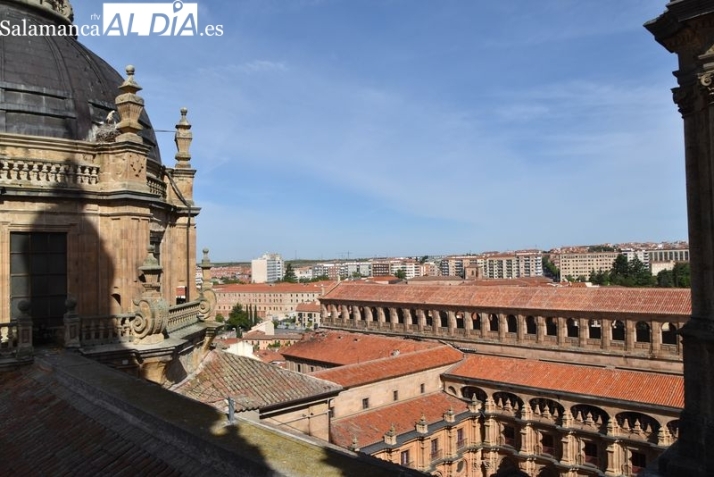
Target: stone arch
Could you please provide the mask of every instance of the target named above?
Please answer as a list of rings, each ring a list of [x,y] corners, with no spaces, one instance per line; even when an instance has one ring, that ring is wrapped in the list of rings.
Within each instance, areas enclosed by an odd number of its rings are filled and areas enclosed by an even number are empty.
[[[397,307],[396,309],[397,323],[400,324],[405,324],[406,320],[405,319],[405,314],[402,308]]]
[[[625,327],[624,323],[620,320],[615,320],[612,324],[612,341],[625,341]]]
[[[488,396],[486,392],[479,388],[475,386],[464,386],[461,390],[461,396],[466,399],[471,400],[475,397],[477,401],[485,402]]]
[[[662,344],[667,344],[676,345],[677,343],[678,328],[675,324],[667,322],[662,325],[661,332],[661,338]]]
[[[635,325],[635,341],[642,343],[651,343],[651,328],[648,322],[642,321],[638,321]]]
[[[602,326],[600,320],[589,319],[588,322],[588,337],[591,339],[602,339]]]
[[[564,413],[565,409],[559,402],[546,398],[534,398],[529,401],[529,404],[533,412],[537,415],[557,417],[562,417]]]
[[[498,332],[499,330],[499,318],[497,314],[490,314],[489,317],[489,330],[493,332]]]
[[[660,426],[659,422],[654,418],[646,414],[638,412],[629,411],[618,413],[615,417],[617,422],[623,431],[641,435],[648,441],[655,443],[657,442],[657,436]]]
[[[451,386],[449,386],[447,392],[452,395],[455,396],[457,396],[457,393],[455,387]]]
[[[516,333],[518,328],[517,319],[514,315],[507,315],[506,320],[506,332],[512,333]]]
[[[537,334],[537,326],[536,321],[534,317],[529,315],[525,319],[525,334],[529,335],[533,335]]]
[[[668,430],[674,440],[678,439],[679,435],[679,431],[680,423],[679,418],[675,420],[669,421],[666,425]]]
[[[477,312],[473,312],[472,314],[471,312],[471,318],[473,321],[473,329],[475,330],[479,330],[481,329],[481,325],[482,319],[481,314]]]
[[[557,319],[553,317],[547,317],[545,318],[546,330],[546,335],[549,336],[557,336]]]
[[[434,327],[434,319],[432,310],[431,311],[425,312],[425,316],[426,326]]]
[[[439,310],[437,313],[438,315],[438,320],[436,320],[436,322],[434,326],[443,328],[447,328],[448,326],[448,316],[447,312]]]
[[[520,470],[516,460],[510,456],[506,456],[501,459],[497,468],[497,472],[491,475],[491,477],[528,477],[528,474]]]
[[[579,321],[573,318],[568,318],[566,321],[566,336],[570,338],[577,338],[579,335]]]
[[[497,407],[505,409],[505,408],[509,408],[514,410],[518,409],[522,409],[524,404],[523,400],[518,396],[512,393],[500,391],[493,394],[493,399]]]
[[[578,404],[571,407],[571,414],[576,421],[598,428],[604,429],[610,418],[607,412],[597,406],[582,404]]]

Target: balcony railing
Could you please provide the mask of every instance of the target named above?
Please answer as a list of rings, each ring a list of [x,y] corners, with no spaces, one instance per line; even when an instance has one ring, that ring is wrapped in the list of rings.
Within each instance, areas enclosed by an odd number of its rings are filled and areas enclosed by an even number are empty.
[[[76,164],[35,159],[0,159],[0,183],[28,183],[41,186],[51,186],[59,183],[66,184],[87,185],[98,184],[99,178],[100,166],[92,164]]]
[[[432,451],[430,455],[431,456],[431,460],[433,461],[442,459],[443,455],[443,451],[440,449],[438,450]]]
[[[182,304],[173,306],[169,310],[169,317],[167,327],[169,334],[176,331],[196,323],[199,321],[199,311],[200,301],[193,301]]]
[[[80,341],[83,346],[92,346],[130,341],[133,339],[133,331],[130,325],[130,321],[135,315],[131,314],[106,317],[81,317],[80,334]]]

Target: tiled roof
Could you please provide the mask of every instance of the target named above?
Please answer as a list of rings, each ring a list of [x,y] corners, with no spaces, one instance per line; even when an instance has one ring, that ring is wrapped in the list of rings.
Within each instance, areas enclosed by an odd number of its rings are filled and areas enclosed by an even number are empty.
[[[393,424],[398,435],[415,429],[415,424],[423,415],[428,424],[442,421],[444,413],[451,409],[458,414],[467,410],[467,403],[457,398],[442,392],[428,395],[356,415],[331,421],[331,442],[346,448],[352,445],[353,440],[356,436],[358,446],[363,447],[380,441]]]
[[[204,360],[195,375],[174,388],[175,391],[186,396],[225,411],[228,407],[224,400],[230,396],[235,400],[236,410],[243,411],[268,407],[273,405],[301,400],[327,393],[337,394],[341,388],[339,385],[287,370],[250,358],[230,354],[213,350]]]
[[[0,454],[4,456],[1,474],[6,475],[28,476],[37,475],[205,475],[210,473],[199,460],[176,449],[124,419],[85,399],[84,392],[79,392],[65,385],[48,366],[35,364],[12,371],[2,372],[0,391]]]
[[[302,340],[281,351],[286,358],[295,358],[336,365],[343,365],[382,358],[390,356],[394,351],[398,351],[402,354],[440,346],[436,343],[421,342],[400,338],[391,338],[358,333],[352,333],[332,331],[321,331],[313,333],[306,333]]]
[[[264,350],[258,350],[253,354],[264,363],[281,363],[285,361],[285,358],[279,352],[268,349]]]
[[[444,374],[452,376],[543,389],[550,393],[560,392],[605,398],[677,408],[682,408],[684,404],[683,376],[564,364],[484,355],[466,355],[463,361]]]
[[[461,306],[467,308],[497,308],[552,311],[617,312],[624,313],[648,313],[687,316],[691,315],[691,292],[687,289],[625,288],[603,287],[583,288],[535,287],[429,286],[407,287],[371,285],[354,286],[348,283],[341,283],[322,298],[323,303],[332,300],[344,302],[391,303],[399,303],[413,305]]]
[[[312,376],[339,384],[346,388],[357,386],[406,375],[455,363],[462,359],[463,353],[447,345],[436,348],[422,350],[407,354],[401,354],[375,360],[327,369],[311,373]]]
[[[318,314],[321,310],[321,305],[317,302],[310,302],[308,303],[300,303],[296,306],[295,311],[298,312],[318,312]]]

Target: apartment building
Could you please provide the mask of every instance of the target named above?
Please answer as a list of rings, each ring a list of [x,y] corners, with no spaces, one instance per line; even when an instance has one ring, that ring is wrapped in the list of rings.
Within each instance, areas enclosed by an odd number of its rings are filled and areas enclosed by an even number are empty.
[[[284,263],[282,258],[279,254],[273,253],[266,253],[259,258],[251,261],[252,283],[270,283],[278,281],[282,279],[284,275]]]

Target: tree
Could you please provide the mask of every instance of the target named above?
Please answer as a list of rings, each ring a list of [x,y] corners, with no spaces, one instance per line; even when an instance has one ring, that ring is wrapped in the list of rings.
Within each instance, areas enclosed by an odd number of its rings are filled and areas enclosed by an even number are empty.
[[[242,305],[239,303],[234,306],[229,315],[227,322],[229,326],[237,330],[248,330],[252,327],[253,323],[250,315],[248,312],[244,311]]]
[[[298,281],[296,275],[294,271],[291,263],[287,263],[283,279],[284,282],[295,283]]]
[[[674,284],[675,287],[684,288],[688,288],[691,286],[690,273],[690,264],[687,262],[679,262],[674,265],[672,272]]]
[[[558,280],[560,272],[553,262],[550,261],[549,256],[544,255],[542,259],[542,264],[544,275],[554,280]]]
[[[403,269],[397,269],[394,274],[395,276],[396,277],[403,280],[404,279],[406,279],[406,271]]]

